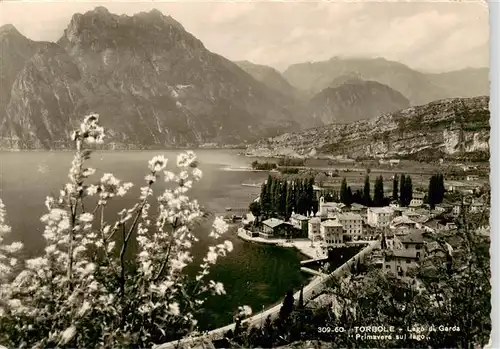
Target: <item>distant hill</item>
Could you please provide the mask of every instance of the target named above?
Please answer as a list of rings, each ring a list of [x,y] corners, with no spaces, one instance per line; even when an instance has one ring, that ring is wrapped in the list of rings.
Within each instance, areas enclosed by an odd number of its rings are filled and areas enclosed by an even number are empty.
[[[425,74],[412,69],[401,63],[387,60],[383,58],[370,59],[366,58],[340,58],[336,57],[326,61],[301,63],[292,65],[284,71],[283,76],[291,85],[303,90],[307,93],[316,94],[328,87],[337,79],[344,76],[351,76],[366,80],[375,81],[384,84],[401,93],[410,101],[411,105],[422,105],[440,99],[458,97],[456,87],[452,89],[444,82],[449,81],[444,77],[437,77],[432,74]],[[468,87],[468,80],[474,87],[476,83],[469,79],[477,80],[479,85],[485,84],[485,77],[480,74],[475,77],[471,75],[460,80],[460,92],[467,97],[476,96],[478,89]],[[458,77],[462,73],[457,73]]]
[[[425,105],[413,107],[367,120],[344,125],[334,124],[293,133],[288,133],[269,139],[262,140],[247,149],[247,155],[271,157],[284,155],[306,157],[312,152],[320,156],[346,156],[351,158],[384,157],[406,158],[432,160],[430,159],[449,158],[467,160],[471,159],[489,161],[490,113],[488,107],[490,97],[484,97],[448,99],[436,101]]]
[[[120,148],[138,148],[188,146],[211,142],[237,144],[300,129],[301,125],[312,125],[305,114],[300,113],[293,99],[278,92],[255,79],[229,60],[207,50],[201,41],[186,31],[180,23],[156,10],[131,16],[111,14],[105,7],[98,7],[92,11],[74,15],[58,43],[38,43],[23,37],[12,25],[1,27],[0,44],[2,48],[0,120],[0,149],[64,148],[68,146],[69,133],[89,111],[100,113],[102,123],[109,130],[108,141]]]
[[[307,107],[308,112],[316,119],[320,119],[324,124],[339,123],[349,123],[361,120],[373,118],[382,114],[408,108],[410,105],[409,101],[400,93],[392,89],[388,86],[374,81],[366,81],[348,76],[345,78],[338,79],[332,83],[333,87],[329,87],[323,90],[310,100]]]
[[[265,65],[261,65],[252,63],[248,61],[237,61],[233,63],[235,63],[241,68],[258,81],[262,82],[264,84],[270,88],[283,94],[291,96],[296,97],[299,92],[296,88],[289,84],[287,80],[283,78],[280,72],[273,68]]]
[[[490,88],[489,75],[489,68],[466,68],[466,69],[436,74],[427,74],[430,80],[436,85],[447,91],[451,95],[455,97],[467,97],[489,95]]]

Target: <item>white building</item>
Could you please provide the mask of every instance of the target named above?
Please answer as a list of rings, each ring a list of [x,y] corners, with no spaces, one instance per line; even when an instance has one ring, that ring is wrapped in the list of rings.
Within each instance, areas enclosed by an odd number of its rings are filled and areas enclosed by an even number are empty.
[[[335,220],[328,220],[321,223],[320,231],[321,239],[325,242],[328,247],[339,247],[343,245],[343,238],[344,230],[342,224]]]
[[[325,202],[324,197],[320,197],[319,208],[319,212],[318,210],[317,216],[332,218],[337,214],[342,212],[342,210],[345,206],[346,205],[342,203],[330,202]]]
[[[369,207],[367,213],[367,222],[370,226],[375,227],[385,227],[389,225],[392,219],[394,212],[392,208],[388,207]]]
[[[363,219],[360,214],[352,213],[343,213],[337,215],[337,219],[339,223],[343,226],[344,233],[352,237],[356,236],[359,237],[363,235]]]
[[[322,240],[321,239],[321,233],[320,229],[321,225],[321,221],[320,218],[314,217],[308,221],[308,238],[313,242]]]
[[[334,220],[328,220],[320,223],[320,243],[316,247],[317,258],[328,258],[328,250],[331,248],[339,247],[343,246],[343,227],[338,221]]]
[[[391,273],[401,278],[407,276],[408,270],[414,268],[418,266],[418,259],[414,256],[412,252],[405,250],[397,249],[385,251],[384,256],[383,266],[383,270],[388,273]]]
[[[421,193],[413,193],[411,203],[410,201],[410,206],[417,207],[423,206],[425,194]]]

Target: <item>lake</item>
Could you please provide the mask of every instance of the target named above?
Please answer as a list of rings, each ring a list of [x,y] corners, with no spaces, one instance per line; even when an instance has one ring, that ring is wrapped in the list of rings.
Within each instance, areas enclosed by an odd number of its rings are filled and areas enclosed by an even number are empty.
[[[281,300],[288,289],[292,288],[296,290],[307,281],[307,276],[300,273],[300,260],[305,259],[296,251],[273,246],[252,244],[239,239],[233,231],[226,234],[224,238],[233,241],[234,249],[227,257],[222,258],[211,274],[214,279],[224,283],[228,295],[209,299],[206,305],[207,313],[199,319],[201,330],[218,327],[232,322],[234,313],[239,305],[249,305],[256,312]],[[6,205],[8,222],[12,226],[14,239],[20,240],[25,244],[27,253],[32,256],[43,251],[42,226],[39,219],[46,211],[44,204],[46,195],[57,194],[64,183],[68,181],[67,175],[73,155],[71,152],[0,152],[0,196]],[[205,149],[196,151],[204,178],[189,192],[190,197],[196,198],[209,212],[218,215],[226,215],[225,207],[241,208],[246,207],[261,192],[258,187],[242,186],[242,183],[259,183],[268,177],[266,172],[256,172],[241,170],[250,165],[252,159],[238,155],[236,150],[212,150]],[[144,177],[147,173],[147,163],[154,155],[163,155],[173,162],[167,166],[175,171],[175,159],[179,151],[101,151],[93,153],[89,165],[98,171],[91,179],[97,181],[103,173],[110,172],[121,180],[133,182],[136,187],[117,203],[122,207],[132,207],[138,195],[139,187],[144,185]],[[203,224],[196,230],[201,242],[192,249],[196,258],[206,254],[211,221]],[[160,187],[155,193],[160,194]]]

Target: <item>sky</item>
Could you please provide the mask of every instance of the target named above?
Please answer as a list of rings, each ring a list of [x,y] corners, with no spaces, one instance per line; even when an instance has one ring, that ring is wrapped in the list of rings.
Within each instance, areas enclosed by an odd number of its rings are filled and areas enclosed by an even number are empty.
[[[179,21],[185,29],[201,40],[209,50],[232,60],[247,60],[254,63],[272,66],[282,71],[292,64],[304,62],[327,60],[333,57],[381,57],[403,63],[415,69],[427,72],[440,72],[472,67],[489,67],[489,17],[487,5],[482,0],[462,2],[323,2],[271,2],[267,1],[251,2],[207,2],[178,1],[174,2],[72,1],[49,2],[37,0],[28,2],[16,1],[0,1],[0,25],[11,23],[23,34],[33,40],[56,41],[61,37],[73,14],[86,12],[98,6],[103,6],[113,13],[130,15],[155,8]]]

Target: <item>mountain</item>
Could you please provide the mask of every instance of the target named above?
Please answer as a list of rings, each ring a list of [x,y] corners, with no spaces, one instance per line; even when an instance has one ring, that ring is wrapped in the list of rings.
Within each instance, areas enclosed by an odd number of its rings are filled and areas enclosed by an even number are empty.
[[[466,69],[436,74],[427,74],[431,82],[445,90],[450,94],[456,97],[471,97],[476,96],[489,95],[490,88],[489,75],[489,68],[466,68]]]
[[[75,14],[58,43],[36,43],[17,38],[15,46],[18,50],[11,54],[2,49],[2,71],[2,96],[5,96],[0,148],[65,148],[70,130],[77,126],[86,113],[92,111],[100,114],[102,124],[109,130],[108,141],[122,148],[144,148],[174,146],[190,146],[209,142],[240,143],[299,129],[300,123],[308,124],[306,118],[298,114],[289,98],[257,81],[235,64],[224,58],[207,50],[202,42],[186,31],[180,23],[156,10],[131,16],[110,14],[103,6],[83,14]],[[2,48],[14,42],[9,36],[1,35]],[[14,73],[4,73],[4,66],[15,66]]]
[[[306,156],[312,152],[322,156],[346,156],[352,158],[383,157],[387,156],[399,158],[426,159],[424,160],[443,158],[489,160],[490,113],[488,108],[489,96],[471,98],[441,100],[389,114],[384,114],[376,118],[343,125],[336,124],[283,135],[258,142],[247,149],[247,156]]]
[[[401,93],[410,101],[411,105],[419,105],[446,98],[461,97],[456,95],[456,87],[452,89],[446,84],[442,84],[446,79],[436,78],[433,73],[428,75],[412,69],[401,63],[387,60],[383,58],[370,59],[366,58],[341,58],[335,57],[327,61],[303,63],[292,65],[283,73],[284,78],[294,87],[316,94],[329,86],[338,78],[344,76],[351,76],[366,80],[375,81],[384,84]],[[481,76],[473,77],[469,76],[461,79],[460,88],[465,92],[463,97],[475,97],[477,90],[468,87],[468,78],[473,78],[480,85],[488,82]],[[481,93],[481,95],[490,93]]]
[[[341,123],[348,123],[371,118],[378,116],[382,114],[408,108],[410,105],[409,101],[400,93],[387,86],[374,81],[366,81],[350,77],[346,79],[342,77],[331,84],[334,86],[343,81],[341,84],[335,87],[329,87],[320,92],[309,101],[307,109],[313,117],[321,120],[324,124]]]
[[[241,68],[258,81],[262,82],[264,84],[270,88],[283,94],[294,97],[297,97],[299,91],[288,83],[283,77],[280,72],[273,68],[268,66],[264,65],[255,64],[245,60],[246,61],[238,61],[234,62]]]
[[[23,67],[25,63],[44,43],[41,43],[30,40],[24,36],[11,24],[8,24],[0,27],[0,45],[1,49],[0,70],[0,124],[6,121],[6,114],[5,116],[6,107],[10,99],[10,88],[5,88],[11,86],[15,80],[18,73]]]

